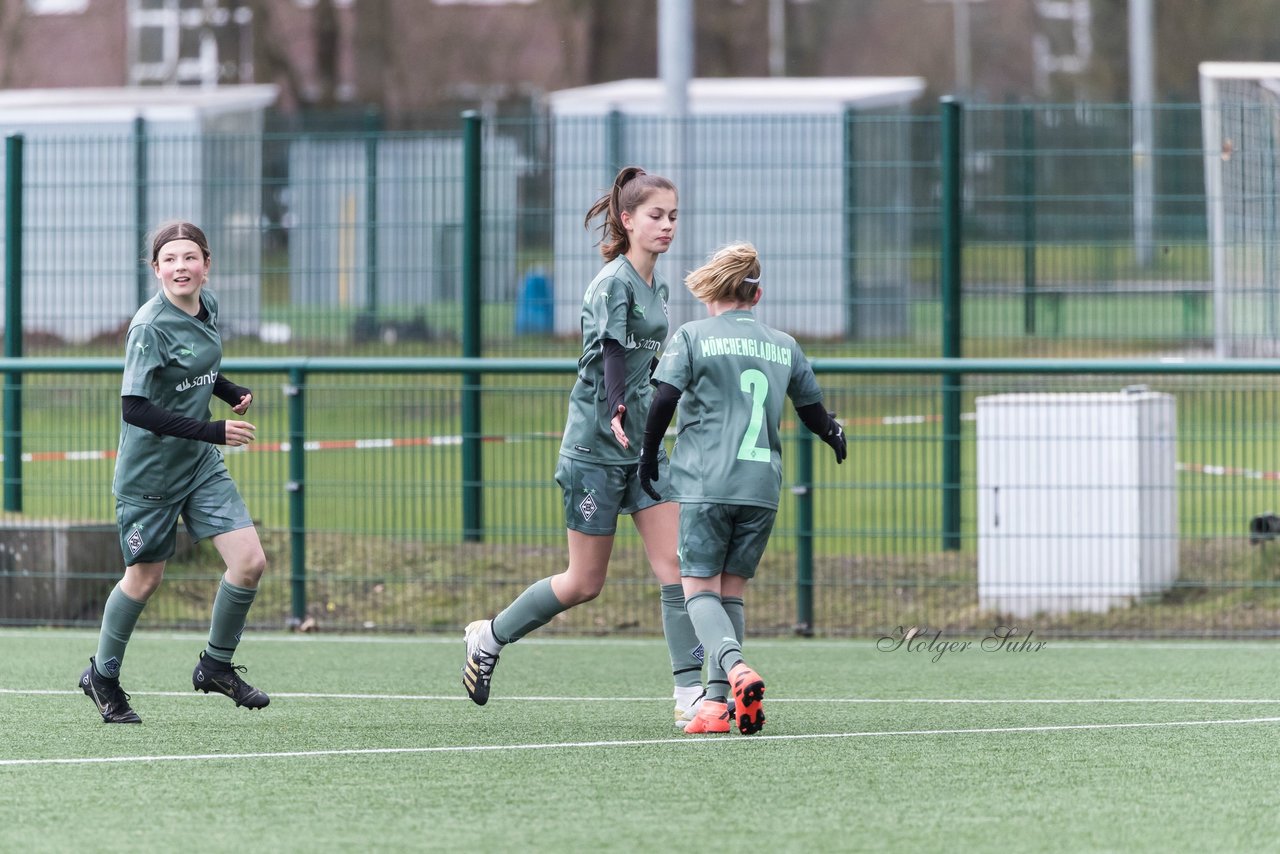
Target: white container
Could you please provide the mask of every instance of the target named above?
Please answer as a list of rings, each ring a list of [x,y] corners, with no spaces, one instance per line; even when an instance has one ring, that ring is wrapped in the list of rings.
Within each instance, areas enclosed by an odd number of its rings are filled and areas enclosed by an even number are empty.
[[[1178,556],[1174,397],[1141,389],[1114,393],[1004,394],[977,399],[978,583],[980,608],[1020,617],[1071,611],[1103,611],[1167,589],[1178,575]]]

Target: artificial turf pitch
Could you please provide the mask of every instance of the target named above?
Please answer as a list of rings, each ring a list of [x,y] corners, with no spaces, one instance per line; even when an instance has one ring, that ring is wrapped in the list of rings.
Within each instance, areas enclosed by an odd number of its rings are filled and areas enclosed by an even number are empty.
[[[253,712],[191,689],[190,676],[203,636],[139,631],[129,649],[121,679],[144,723],[139,726],[105,725],[75,684],[97,642],[94,632],[7,628],[0,637],[0,851],[701,851],[1185,851],[1270,849],[1280,837],[1275,781],[1280,764],[1280,692],[1276,642],[1049,641],[1041,647],[982,649],[982,635],[896,641],[811,639],[747,640],[747,658],[766,680],[766,725],[761,735],[686,736],[672,727],[665,647],[660,639],[530,638],[503,651],[487,707],[474,707],[460,688],[461,637],[295,635],[248,632],[237,657],[251,683],[272,694],[270,707]]]

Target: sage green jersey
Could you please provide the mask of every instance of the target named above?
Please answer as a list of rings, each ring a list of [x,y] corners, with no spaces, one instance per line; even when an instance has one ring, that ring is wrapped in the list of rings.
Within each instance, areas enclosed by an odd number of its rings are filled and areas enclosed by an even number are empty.
[[[793,338],[758,321],[750,310],[735,310],[682,325],[667,347],[654,378],[682,390],[677,412],[677,440],[671,457],[672,495],[681,503],[720,503],[778,507],[782,479],[780,424],[785,397],[797,408],[822,401],[822,393],[807,358]]]
[[[137,311],[127,330],[125,360],[121,396],[140,396],[170,412],[202,421],[211,420],[210,403],[222,356],[217,300],[207,288],[199,296],[210,317],[203,322],[174,306],[160,290]],[[160,435],[122,421],[112,490],[120,501],[147,506],[161,506],[182,500],[197,486],[224,466],[220,448],[202,441]]]
[[[652,398],[651,363],[668,332],[667,302],[669,290],[665,281],[655,272],[652,286],[646,283],[623,255],[606,264],[585,291],[581,319],[583,349],[578,364],[577,378],[571,392],[567,419],[560,451],[561,455],[602,464],[628,464],[637,462],[645,421]],[[624,349],[626,366],[624,426],[631,448],[623,449],[612,433],[604,380],[602,340],[615,339]]]

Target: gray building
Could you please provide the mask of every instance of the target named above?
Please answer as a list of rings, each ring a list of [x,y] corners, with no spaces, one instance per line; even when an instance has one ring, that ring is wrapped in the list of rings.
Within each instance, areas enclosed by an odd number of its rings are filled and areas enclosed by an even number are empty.
[[[380,135],[377,139],[325,136],[292,140],[289,150],[290,199],[289,228],[290,293],[293,304],[325,310],[374,310],[393,316],[412,316],[430,305],[457,304],[461,299],[462,276],[463,147],[457,133]],[[486,300],[511,301],[516,287],[517,183],[524,166],[513,141],[493,136],[484,142],[482,263],[482,292]]]
[[[766,296],[759,313],[766,322],[792,333],[826,337],[881,337],[908,333],[910,166],[894,152],[910,151],[904,123],[865,121],[877,115],[906,113],[925,87],[920,78],[728,78],[690,80],[687,119],[678,123],[667,116],[662,81],[636,79],[559,91],[548,96],[554,121],[556,332],[577,334],[581,295],[602,262],[581,222],[586,210],[610,185],[619,167],[633,164],[674,179],[679,191],[680,226],[672,248],[658,268],[672,284],[672,328],[703,313],[682,285],[684,275],[722,244],[742,240],[754,243],[761,253]],[[854,169],[860,157],[881,165],[873,179]]]
[[[121,331],[141,303],[153,293],[157,283],[144,261],[146,233],[162,221],[181,218],[200,224],[210,239],[214,262],[209,286],[220,296],[224,333],[249,335],[257,331],[260,314],[262,187],[261,150],[262,116],[277,94],[273,85],[209,89],[77,89],[0,91],[0,135],[21,135],[23,152],[23,308],[25,333],[78,342]],[[5,239],[0,227],[0,252]]]

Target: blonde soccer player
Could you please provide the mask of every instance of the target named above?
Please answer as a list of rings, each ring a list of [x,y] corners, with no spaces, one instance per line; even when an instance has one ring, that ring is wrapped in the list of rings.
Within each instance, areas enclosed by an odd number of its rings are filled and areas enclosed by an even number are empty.
[[[685,733],[729,732],[728,696],[732,692],[739,730],[744,734],[758,733],[765,723],[763,678],[745,662],[742,649],[745,626],[743,594],[759,563],[774,525],[782,482],[780,423],[784,399],[789,398],[805,426],[832,447],[838,464],[846,458],[846,441],[841,426],[823,405],[823,396],[806,355],[792,337],[759,321],[753,310],[762,297],[761,266],[756,249],[746,242],[724,247],[684,279],[687,287],[708,309],[709,317],[681,325],[668,345],[655,374],[657,392],[645,425],[639,467],[641,487],[657,500],[657,484],[665,481],[660,464],[663,436],[678,409],[677,438],[671,457],[668,495],[680,503],[680,567],[688,615],[705,650],[708,670],[706,697]]]

